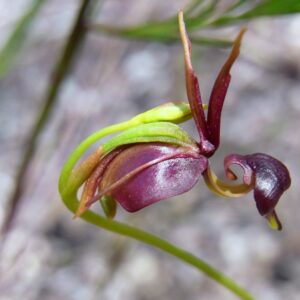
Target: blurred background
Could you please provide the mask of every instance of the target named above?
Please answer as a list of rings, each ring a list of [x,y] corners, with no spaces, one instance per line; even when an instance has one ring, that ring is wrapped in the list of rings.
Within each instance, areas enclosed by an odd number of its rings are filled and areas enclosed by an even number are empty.
[[[134,241],[105,231],[79,220],[73,221],[71,213],[64,206],[58,194],[57,185],[60,170],[69,153],[80,141],[93,132],[110,124],[123,121],[142,111],[171,100],[179,99],[186,100],[184,80],[182,47],[177,41],[132,39],[102,32],[85,31],[79,26],[72,39],[69,38],[83,1],[65,0],[39,1],[30,22],[19,23],[33,2],[28,0],[0,1],[0,49],[4,47],[17,26],[22,28],[18,43],[6,53],[5,59],[14,58],[0,71],[0,223],[6,231],[1,238],[0,277],[0,300],[99,299],[103,300],[202,299],[237,299],[232,294],[191,267],[157,250]],[[265,152],[280,159],[289,167],[293,184],[276,208],[284,227],[282,232],[272,231],[258,214],[251,194],[242,198],[230,200],[218,198],[210,192],[201,179],[191,192],[156,204],[134,214],[125,213],[120,207],[116,218],[159,235],[190,251],[222,271],[253,293],[257,300],[299,299],[300,291],[300,200],[299,135],[300,121],[300,14],[292,14],[278,17],[258,18],[213,30],[201,29],[205,36],[233,40],[242,24],[246,24],[248,29],[243,42],[240,57],[233,67],[231,84],[226,100],[222,123],[222,146],[211,162],[218,174],[223,174],[223,157],[230,153],[242,153]],[[176,15],[178,10],[190,4],[187,0],[166,1],[105,0],[97,2],[86,14],[97,23],[122,26],[162,20]],[[199,76],[203,99],[206,103],[214,81],[229,52],[228,48],[198,44],[193,45],[193,64]],[[68,64],[68,58],[74,57],[66,71],[57,67],[68,40],[73,41],[73,48],[62,59],[64,67]],[[190,120],[183,127],[196,136],[194,126]],[[228,1],[217,1],[220,9]],[[60,88],[53,92],[53,84]]]

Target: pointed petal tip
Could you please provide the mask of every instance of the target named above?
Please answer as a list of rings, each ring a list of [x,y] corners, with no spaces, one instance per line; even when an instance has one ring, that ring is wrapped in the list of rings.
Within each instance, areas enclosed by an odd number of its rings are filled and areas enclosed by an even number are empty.
[[[237,36],[234,41],[232,50],[220,73],[223,77],[224,76],[230,73],[230,70],[233,64],[238,57],[240,53],[240,49],[242,40],[244,35],[247,30],[247,28],[246,27],[242,27],[239,32]]]
[[[273,211],[268,214],[265,216],[268,222],[269,227],[274,230],[281,231],[282,229],[282,225],[274,209]]]
[[[112,196],[108,195],[104,195],[102,198],[101,196],[100,203],[104,213],[107,218],[112,220],[116,216],[117,208],[117,203],[115,199]]]
[[[243,37],[247,30],[247,27],[242,27],[239,32],[237,36],[234,41],[233,51],[237,51],[237,56],[239,53],[240,47]]]
[[[79,206],[74,215],[72,218],[73,220],[77,220],[76,219],[81,217],[81,215],[89,208],[84,206],[80,205],[82,206]]]
[[[236,41],[241,41],[243,37],[243,36],[247,30],[248,30],[246,26],[245,26],[241,27],[241,28],[238,35],[236,39]]]
[[[184,20],[183,12],[181,10],[178,15],[178,22],[180,35],[184,51],[184,56],[185,60],[186,68],[189,72],[193,72],[193,70],[191,60],[191,45],[186,28]]]

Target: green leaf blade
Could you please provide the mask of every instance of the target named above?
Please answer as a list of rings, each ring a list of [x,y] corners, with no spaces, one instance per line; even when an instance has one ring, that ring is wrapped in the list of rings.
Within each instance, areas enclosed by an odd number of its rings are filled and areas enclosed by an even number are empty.
[[[0,79],[3,78],[6,73],[10,70],[14,63],[16,58],[20,52],[27,36],[29,30],[35,18],[40,10],[42,6],[47,0],[33,0],[29,7],[26,11],[17,22],[14,29],[3,47],[0,51]]]

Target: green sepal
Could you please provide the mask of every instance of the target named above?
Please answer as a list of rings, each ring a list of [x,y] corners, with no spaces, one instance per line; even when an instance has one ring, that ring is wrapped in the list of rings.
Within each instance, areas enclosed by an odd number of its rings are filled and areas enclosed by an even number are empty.
[[[156,107],[147,111],[136,116],[131,119],[132,121],[136,121],[139,123],[150,123],[163,121],[175,123],[181,123],[191,118],[191,112],[189,104],[185,102],[181,102],[177,101],[178,102],[169,102]]]
[[[74,167],[80,158],[89,147],[103,138],[111,134],[133,128],[142,124],[163,121],[167,121],[177,123],[183,122],[191,118],[191,114],[189,104],[185,102],[176,101],[178,102],[169,102],[153,108],[143,113],[139,114],[131,119],[127,121],[109,126],[98,131],[94,133],[88,137],[77,146],[75,150],[71,153],[63,167],[61,173],[59,181],[59,189],[61,193],[64,190],[69,180],[69,178]]]
[[[105,196],[101,197],[100,202],[101,205],[105,215],[107,218],[112,219],[115,217],[117,209],[117,203],[115,199],[112,196],[108,195],[103,195]]]
[[[157,142],[168,143],[177,145],[181,146],[192,147],[192,148],[197,147],[195,140],[190,137],[188,133],[175,124],[167,122],[154,122],[156,123],[143,124],[126,130],[111,139],[102,145],[103,152],[106,154],[118,147],[129,144],[138,143]]]

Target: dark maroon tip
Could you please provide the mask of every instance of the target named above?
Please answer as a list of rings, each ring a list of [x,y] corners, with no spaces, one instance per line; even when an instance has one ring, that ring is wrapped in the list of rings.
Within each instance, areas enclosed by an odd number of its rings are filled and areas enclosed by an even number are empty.
[[[286,190],[290,187],[291,181],[289,172],[285,165],[278,160],[266,154],[258,153],[243,156],[242,155],[234,154],[227,156],[225,160],[225,168],[226,172],[233,172],[228,168],[232,164],[236,164],[242,167],[244,171],[244,182],[249,185],[253,185],[254,191],[254,197],[259,213],[263,216],[270,214],[274,209],[280,198],[284,192]]]
[[[284,191],[288,189],[291,185],[291,181],[288,169],[278,160],[268,155],[260,153],[255,153],[257,154],[247,155],[246,158],[247,162],[255,174],[255,183],[254,196],[259,213],[264,216],[272,211],[278,202]]]

